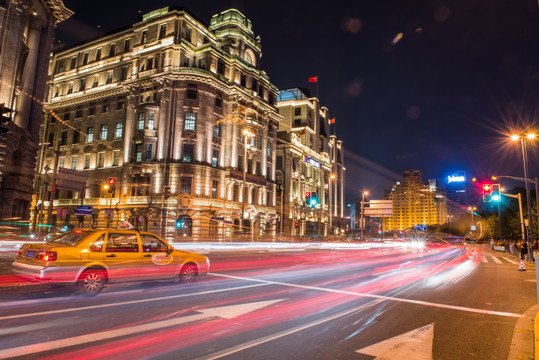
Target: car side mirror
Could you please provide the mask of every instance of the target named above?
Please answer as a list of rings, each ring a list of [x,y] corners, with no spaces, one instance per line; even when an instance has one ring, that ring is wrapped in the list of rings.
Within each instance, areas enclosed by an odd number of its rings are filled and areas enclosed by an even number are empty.
[[[174,250],[174,248],[170,247],[169,246],[166,252],[166,255],[169,256]]]

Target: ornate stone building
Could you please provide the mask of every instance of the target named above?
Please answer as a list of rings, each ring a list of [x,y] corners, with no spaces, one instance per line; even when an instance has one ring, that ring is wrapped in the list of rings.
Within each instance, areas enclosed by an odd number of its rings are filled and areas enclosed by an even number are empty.
[[[5,0],[0,2],[0,103],[5,106],[6,111],[3,115],[12,120],[4,124],[0,136],[0,218],[11,218],[28,220],[30,215],[30,206],[34,189],[34,179],[39,137],[39,132],[42,115],[42,106],[47,78],[50,51],[53,41],[55,25],[71,16],[73,12],[65,7],[62,0]]]
[[[392,200],[393,204],[393,216],[388,218],[383,219],[385,231],[410,229],[418,225],[432,225],[445,224],[447,220],[448,209],[446,196],[436,187],[436,180],[431,180],[427,183],[423,182],[421,170],[405,171],[403,184],[397,181],[388,193],[388,200]]]
[[[261,50],[260,38],[255,36],[251,22],[237,10],[231,9],[213,16],[210,25],[206,26],[184,8],[168,7],[145,14],[139,22],[90,41],[56,51],[52,54],[49,73],[47,105],[52,111],[42,124],[43,137],[53,144],[59,144],[57,166],[84,172],[88,176],[81,200],[79,193],[59,190],[54,198],[52,215],[57,225],[82,221],[83,226],[116,226],[127,219],[136,227],[150,230],[167,237],[210,238],[231,237],[240,232],[240,217],[244,215],[244,232],[258,235],[272,233],[277,225],[275,180],[276,136],[281,117],[276,110],[277,90],[260,66]],[[51,149],[45,152],[43,164],[52,170],[43,175],[50,183],[54,172],[55,156]],[[77,205],[92,206],[92,216],[75,216]],[[104,190],[109,178],[116,178],[115,192]]]
[[[279,188],[280,213],[283,220],[280,225],[282,232],[294,235],[330,235],[341,234],[346,230],[346,222],[344,218],[344,176],[343,147],[342,142],[334,135],[330,134],[330,121],[328,109],[320,105],[319,99],[311,96],[307,90],[296,88],[280,91],[277,106],[282,117],[277,135],[277,173],[276,178]]]

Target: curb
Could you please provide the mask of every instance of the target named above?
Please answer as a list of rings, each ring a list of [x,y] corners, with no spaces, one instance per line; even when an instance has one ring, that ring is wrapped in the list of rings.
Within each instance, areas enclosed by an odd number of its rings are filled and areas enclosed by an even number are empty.
[[[538,323],[539,319],[538,306],[537,304],[528,309],[519,319],[516,324],[514,330],[508,357],[507,360],[522,359],[538,359],[536,352],[538,348],[537,344],[539,339],[536,338],[539,334],[539,328]]]

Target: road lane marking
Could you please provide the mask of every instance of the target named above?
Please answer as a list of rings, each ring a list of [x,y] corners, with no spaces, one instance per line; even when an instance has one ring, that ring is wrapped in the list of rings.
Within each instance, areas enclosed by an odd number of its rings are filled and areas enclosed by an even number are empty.
[[[211,360],[216,359],[236,353],[259,345],[268,342],[275,340],[312,327],[331,321],[338,318],[346,316],[355,312],[361,311],[385,301],[381,299],[378,299],[350,310],[343,311],[333,315],[301,325],[299,325],[293,328],[269,335],[226,349],[195,359],[196,360]]]
[[[35,344],[0,350],[0,359],[23,356],[36,353],[60,349],[67,347],[116,338],[121,336],[132,335],[145,332],[183,324],[204,319],[217,317],[231,319],[274,304],[283,300],[279,299],[277,300],[261,301],[257,302],[201,309],[196,310],[197,314],[183,317],[165,320],[123,328],[92,333],[74,337]]]
[[[174,299],[185,297],[210,294],[229,291],[240,290],[261,286],[265,286],[267,284],[256,284],[254,285],[250,285],[238,287],[205,291],[187,294],[173,295],[163,297],[153,298],[112,303],[72,308],[62,309],[47,311],[4,316],[0,317],[0,320],[14,319],[21,318],[54,314],[94,309],[100,309],[109,307],[120,306],[149,302]]]
[[[502,260],[501,262],[496,256],[492,256],[493,259],[495,263],[500,264],[502,264]]]
[[[274,281],[253,278],[213,273],[207,273],[210,275],[234,279],[258,282],[260,283],[285,286],[327,292],[343,294],[359,297],[363,297],[387,300],[397,302],[413,304],[432,307],[475,313],[498,316],[511,317],[520,318],[521,314],[480,309],[476,309],[467,307],[452,305],[435,303],[431,302],[401,298],[365,293],[361,293],[350,291],[332,289],[319,287]]]
[[[488,261],[486,257],[487,256],[483,256],[482,255],[481,260],[483,263],[488,263]]]
[[[433,360],[432,352],[434,335],[434,323],[430,324],[422,327],[396,336],[355,351],[357,353],[375,356],[375,360],[400,360],[404,359],[425,360]]]

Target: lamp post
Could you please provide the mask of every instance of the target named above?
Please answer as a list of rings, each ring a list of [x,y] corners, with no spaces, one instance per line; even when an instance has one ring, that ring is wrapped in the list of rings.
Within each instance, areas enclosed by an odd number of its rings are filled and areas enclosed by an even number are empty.
[[[472,206],[468,207],[468,210],[470,210],[471,216],[471,225],[472,227],[473,225],[473,217],[474,211],[478,208],[474,207],[470,207]],[[471,226],[470,228],[470,233],[471,235],[472,228]]]
[[[256,135],[248,128],[244,128],[242,132],[244,139],[244,146],[243,169],[243,176],[241,200],[241,210],[240,229],[243,234],[244,220],[244,216],[245,194],[246,181],[247,163],[247,145],[248,139]]]
[[[336,177],[337,176],[333,173],[331,173],[329,179],[329,200],[329,230],[331,234],[333,232],[332,221],[333,214],[332,203],[332,186],[333,188],[332,181],[334,181]]]
[[[360,239],[363,240],[363,235],[364,223],[363,225],[364,217],[364,208],[365,196],[369,196],[369,192],[368,191],[364,191],[362,194],[361,208],[360,221]]]
[[[449,234],[451,238],[452,235],[452,231],[451,226],[453,215],[447,215],[448,219],[449,218],[450,233]]]
[[[529,236],[527,240],[528,250],[528,258],[531,263],[532,259],[532,242],[534,239],[531,212],[531,202],[529,185],[528,174],[528,166],[527,155],[526,140],[533,140],[537,135],[530,133],[524,136],[522,135],[512,135],[511,138],[512,141],[516,141],[520,140],[523,159],[524,177],[527,201],[528,219]]]
[[[108,183],[102,187],[110,194],[109,201],[109,205],[107,223],[107,228],[111,227],[110,226],[111,219],[112,201],[112,191]]]

